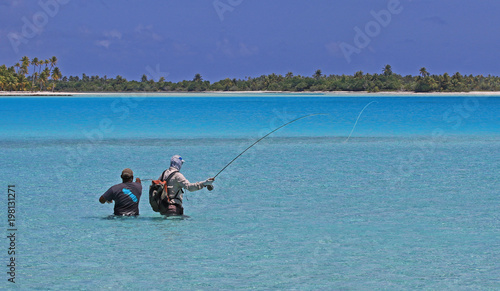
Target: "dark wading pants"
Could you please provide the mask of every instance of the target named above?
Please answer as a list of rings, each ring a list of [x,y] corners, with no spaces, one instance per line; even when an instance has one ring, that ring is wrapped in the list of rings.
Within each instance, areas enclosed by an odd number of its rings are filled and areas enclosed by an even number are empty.
[[[168,208],[167,212],[161,214],[163,215],[170,216],[183,215],[183,207],[179,205],[170,204]]]

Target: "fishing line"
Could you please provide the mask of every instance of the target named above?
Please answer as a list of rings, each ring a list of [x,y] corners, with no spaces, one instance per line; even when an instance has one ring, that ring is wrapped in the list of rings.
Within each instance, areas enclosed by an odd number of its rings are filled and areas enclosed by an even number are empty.
[[[373,101],[369,103],[361,110],[361,111],[358,116],[352,129],[348,137],[344,142],[344,143],[348,141],[350,138],[355,129],[356,126],[363,112],[370,104],[374,103],[378,103],[377,101]]]
[[[277,128],[273,130],[255,142],[238,155],[225,166],[213,177],[214,179],[221,173],[230,165],[247,151],[265,138],[273,133],[286,126],[299,120],[309,117],[319,115],[329,115],[327,114],[322,113],[318,113],[316,114],[311,114],[300,117],[293,120],[285,124],[284,124]],[[214,185],[208,185],[207,188],[210,192],[214,189]],[[142,181],[151,181],[154,179],[142,179]]]
[[[308,117],[319,115],[329,115],[327,114],[322,113],[318,113],[316,114],[311,114],[300,117],[293,120],[273,130],[256,141],[248,147],[233,159],[226,165],[213,177],[214,179],[220,174],[235,161],[247,151],[261,141],[273,133],[284,127],[297,121]],[[362,114],[367,107],[373,103],[378,103],[377,101],[373,101],[369,103],[361,110],[361,111],[358,116],[354,125],[348,137],[345,142],[347,142],[350,138],[355,129],[356,126]],[[214,187],[212,186],[214,185],[210,185],[206,187],[208,188],[208,190],[212,191]],[[154,179],[142,179],[142,181],[151,181]]]
[[[255,142],[238,155],[232,160],[216,174],[213,178],[215,178],[221,173],[230,165],[237,159],[241,156],[248,150],[268,136],[282,128],[301,119],[317,115],[329,115],[327,114],[320,113],[318,114],[311,114],[300,117],[293,120],[275,129],[264,136]]]

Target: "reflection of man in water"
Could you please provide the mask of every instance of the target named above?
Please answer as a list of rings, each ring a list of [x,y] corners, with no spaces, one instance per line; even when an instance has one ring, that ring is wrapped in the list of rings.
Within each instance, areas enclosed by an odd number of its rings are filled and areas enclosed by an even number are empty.
[[[133,182],[133,173],[131,169],[128,168],[123,170],[121,175],[122,183],[115,185],[110,188],[99,198],[99,202],[103,204],[106,202],[110,203],[114,200],[115,201],[114,210],[114,215],[127,216],[132,216],[139,215],[139,209],[138,207],[140,198],[142,193],[142,189],[141,180],[138,178],[136,178],[136,182]]]

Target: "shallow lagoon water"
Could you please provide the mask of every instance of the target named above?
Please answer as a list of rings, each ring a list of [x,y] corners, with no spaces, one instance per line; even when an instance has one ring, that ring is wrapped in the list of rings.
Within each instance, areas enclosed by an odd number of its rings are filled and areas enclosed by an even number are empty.
[[[433,97],[376,99],[368,97],[328,98],[283,96],[279,98],[168,98],[138,99],[106,98],[0,99],[2,114],[0,185],[15,184],[18,197],[18,274],[16,286],[25,289],[151,289],[155,290],[280,289],[312,290],[325,289],[456,289],[472,290],[500,288],[500,210],[499,98],[448,98]],[[252,148],[218,177],[212,192],[204,190],[186,194],[185,208],[188,219],[165,219],[150,210],[147,200],[147,181],[144,185],[139,218],[111,218],[112,205],[102,205],[96,200],[110,186],[119,182],[120,170],[130,166],[140,178],[157,178],[165,167],[171,155],[179,153],[187,160],[182,172],[193,182],[215,174],[228,162],[259,137],[294,117],[324,111],[331,116],[312,117],[289,126]],[[372,100],[378,100],[364,111],[351,138],[346,139],[361,109]],[[158,102],[176,111],[163,110],[158,115],[150,109]],[[461,105],[464,110],[454,115],[448,111]]]

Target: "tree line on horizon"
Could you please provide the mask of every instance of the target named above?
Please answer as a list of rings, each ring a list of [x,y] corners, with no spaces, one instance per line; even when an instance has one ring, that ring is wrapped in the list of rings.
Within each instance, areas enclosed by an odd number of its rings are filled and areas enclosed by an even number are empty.
[[[288,92],[335,91],[366,91],[370,92],[389,91],[428,92],[458,92],[481,91],[500,91],[500,77],[496,76],[470,75],[463,75],[457,72],[451,76],[447,73],[440,75],[431,75],[425,67],[421,68],[418,75],[414,76],[410,75],[404,76],[394,73],[390,64],[383,67],[380,74],[370,74],[359,71],[352,75],[324,75],[320,69],[311,76],[294,75],[291,71],[284,76],[273,73],[254,78],[236,79],[227,78],[213,83],[203,79],[200,74],[196,74],[193,79],[177,82],[167,81],[163,76],[156,81],[143,75],[140,81],[128,80],[119,75],[113,78],[94,76],[89,76],[84,73],[81,77],[77,76],[62,77],[60,70],[56,67],[57,58],[53,57],[48,60],[39,60],[35,58],[31,60],[27,57],[23,57],[19,63],[12,67],[0,66],[0,90],[9,91],[41,91],[51,86],[52,91],[69,92],[200,92],[223,91],[283,91]],[[30,76],[28,69],[30,63],[33,67],[33,71]],[[42,65],[46,66],[42,72]]]

